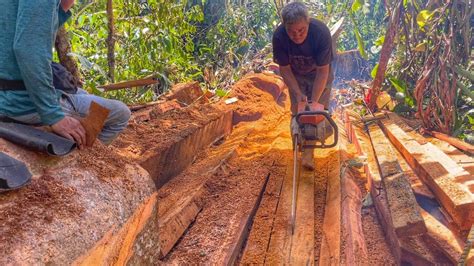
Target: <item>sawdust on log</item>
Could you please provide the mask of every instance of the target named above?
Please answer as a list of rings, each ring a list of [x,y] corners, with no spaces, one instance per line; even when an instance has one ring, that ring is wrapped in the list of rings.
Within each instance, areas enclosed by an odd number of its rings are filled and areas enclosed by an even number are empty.
[[[125,150],[137,157],[145,153],[151,147],[167,147],[181,139],[186,137],[197,129],[217,118],[221,115],[223,111],[217,107],[209,104],[205,104],[172,110],[163,114],[159,114],[150,110],[148,119],[140,121],[131,121],[128,127],[112,145],[119,149]],[[151,108],[156,108],[152,106]]]
[[[14,191],[0,195],[0,201],[3,203],[0,209],[0,249],[5,254],[12,252],[4,249],[16,247],[12,244],[20,240],[24,234],[28,232],[28,228],[32,227],[31,221],[35,221],[35,223],[50,223],[57,219],[79,217],[84,210],[84,208],[80,206],[75,198],[78,194],[75,188],[65,186],[62,182],[46,172],[43,176],[33,180],[28,186],[17,191]]]

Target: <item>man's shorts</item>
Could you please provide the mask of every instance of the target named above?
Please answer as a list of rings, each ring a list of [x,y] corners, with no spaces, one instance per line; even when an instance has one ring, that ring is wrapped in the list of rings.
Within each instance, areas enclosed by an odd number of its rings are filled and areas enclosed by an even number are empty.
[[[313,86],[316,75],[314,74],[302,75],[298,75],[294,74],[296,79],[302,92],[311,100],[312,94]],[[329,104],[331,93],[331,84],[327,84],[318,102],[324,105],[325,109],[329,109]],[[295,93],[289,89],[289,93],[291,102],[291,109],[292,115],[296,115],[297,111],[297,105]]]

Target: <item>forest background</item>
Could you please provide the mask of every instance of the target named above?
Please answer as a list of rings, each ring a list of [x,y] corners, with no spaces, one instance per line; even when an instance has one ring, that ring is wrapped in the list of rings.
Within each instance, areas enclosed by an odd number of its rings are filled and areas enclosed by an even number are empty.
[[[130,104],[142,103],[156,100],[175,83],[194,80],[199,81],[203,90],[209,90],[221,97],[225,97],[234,82],[250,71],[260,71],[253,63],[258,59],[262,62],[271,61],[271,39],[273,31],[279,24],[279,11],[287,1],[277,0],[190,0],[174,1],[152,0],[78,0],[73,10],[73,17],[58,34],[57,47],[61,61],[73,59],[78,62],[79,67],[75,74],[84,82],[83,87],[90,92],[106,97],[118,99]],[[343,31],[337,41],[337,51],[342,52],[357,49],[358,56],[368,63],[374,86],[380,91],[385,91],[397,101],[395,111],[421,120],[424,128],[449,134],[474,143],[473,35],[474,17],[472,0],[451,0],[445,1],[427,0],[321,0],[317,1],[304,1],[310,9],[311,15],[323,21],[330,27],[344,17]],[[132,80],[152,75],[160,79],[159,86],[107,92],[98,89],[99,85],[121,81]],[[57,54],[55,61],[60,61]]]

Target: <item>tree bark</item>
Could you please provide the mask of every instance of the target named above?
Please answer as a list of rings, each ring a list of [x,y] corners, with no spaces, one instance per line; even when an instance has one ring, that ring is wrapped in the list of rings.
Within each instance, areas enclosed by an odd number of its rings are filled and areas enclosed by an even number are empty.
[[[111,82],[114,83],[115,81],[115,74],[114,76],[115,68],[115,49],[114,23],[113,6],[113,2],[112,0],[108,0],[107,3],[107,7],[108,29],[108,36],[106,41],[107,43],[108,54],[107,52],[108,60],[108,65],[109,69],[108,74],[109,77]]]
[[[391,56],[393,50],[395,46],[395,41],[399,28],[400,15],[402,6],[402,1],[399,1],[396,5],[392,16],[389,23],[382,48],[378,65],[378,69],[374,80],[372,84],[370,101],[369,104],[369,108],[373,110],[376,104],[376,99],[380,92],[389,60]]]
[[[81,76],[76,60],[72,57],[67,55],[72,51],[68,33],[64,27],[61,27],[58,31],[55,42],[55,47],[61,64],[74,76],[76,84],[81,84],[81,80],[82,80]]]

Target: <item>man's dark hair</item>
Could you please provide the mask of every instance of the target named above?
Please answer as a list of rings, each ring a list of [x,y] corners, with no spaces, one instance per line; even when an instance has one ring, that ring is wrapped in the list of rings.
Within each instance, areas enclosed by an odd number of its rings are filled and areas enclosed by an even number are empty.
[[[281,14],[283,25],[287,26],[300,21],[303,20],[309,20],[309,13],[307,7],[301,2],[293,2],[288,4],[282,9]]]

